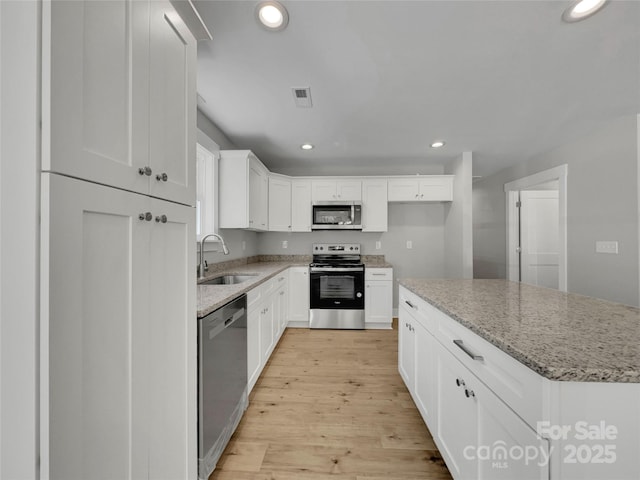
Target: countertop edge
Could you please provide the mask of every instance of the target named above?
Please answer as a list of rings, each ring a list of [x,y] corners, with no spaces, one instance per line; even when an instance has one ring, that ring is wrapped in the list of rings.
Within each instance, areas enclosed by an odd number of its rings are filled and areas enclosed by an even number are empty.
[[[606,368],[585,368],[565,368],[546,365],[526,354],[514,346],[507,343],[469,320],[460,317],[436,301],[416,291],[403,279],[399,279],[398,283],[414,294],[477,335],[534,372],[551,381],[593,382],[606,383],[640,383],[640,371],[628,371],[624,369]]]

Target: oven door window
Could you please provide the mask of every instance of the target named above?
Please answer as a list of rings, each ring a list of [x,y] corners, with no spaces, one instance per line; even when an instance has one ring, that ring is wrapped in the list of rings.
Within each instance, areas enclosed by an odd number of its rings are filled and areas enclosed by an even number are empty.
[[[340,309],[358,309],[364,307],[363,282],[363,273],[350,274],[349,273],[311,273],[311,308]]]

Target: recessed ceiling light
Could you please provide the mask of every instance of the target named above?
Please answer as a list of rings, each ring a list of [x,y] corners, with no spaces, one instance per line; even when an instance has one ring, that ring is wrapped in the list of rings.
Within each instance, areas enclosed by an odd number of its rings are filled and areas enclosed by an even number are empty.
[[[310,150],[314,148],[314,145],[307,143],[301,145],[301,149],[306,150]]]
[[[445,144],[445,142],[443,141],[435,141],[430,145],[432,149],[433,148],[440,148],[444,146]]]
[[[258,4],[255,11],[256,17],[261,24],[269,30],[274,31],[278,31],[283,30],[287,26],[289,18],[286,8],[277,1],[265,1]]]
[[[564,12],[562,16],[563,21],[571,23],[582,20],[594,14],[604,7],[608,0],[575,0]]]

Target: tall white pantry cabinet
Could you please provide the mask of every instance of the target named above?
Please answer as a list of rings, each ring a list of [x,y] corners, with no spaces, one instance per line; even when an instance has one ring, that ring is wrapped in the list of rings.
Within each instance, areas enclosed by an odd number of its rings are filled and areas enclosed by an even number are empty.
[[[42,150],[40,448],[42,479],[145,478],[197,478],[197,356],[195,253],[196,39],[169,1],[138,0],[78,1],[43,1],[42,102]]]

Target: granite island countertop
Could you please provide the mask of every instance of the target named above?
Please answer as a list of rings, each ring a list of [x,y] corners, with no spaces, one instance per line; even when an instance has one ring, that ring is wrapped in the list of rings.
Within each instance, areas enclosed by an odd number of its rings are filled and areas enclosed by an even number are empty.
[[[233,261],[210,265],[210,271],[204,280],[224,275],[239,274],[243,275],[252,274],[256,277],[241,283],[230,285],[197,285],[197,317],[201,318],[243,294],[248,292],[276,275],[293,266],[308,266],[311,261],[311,256],[299,255],[264,255],[244,258]],[[366,268],[392,268],[392,265],[384,260],[384,256],[363,256],[363,262]]]
[[[421,279],[402,279],[399,283],[424,300],[542,376],[557,381],[640,383],[640,309],[595,298],[503,280]]]

